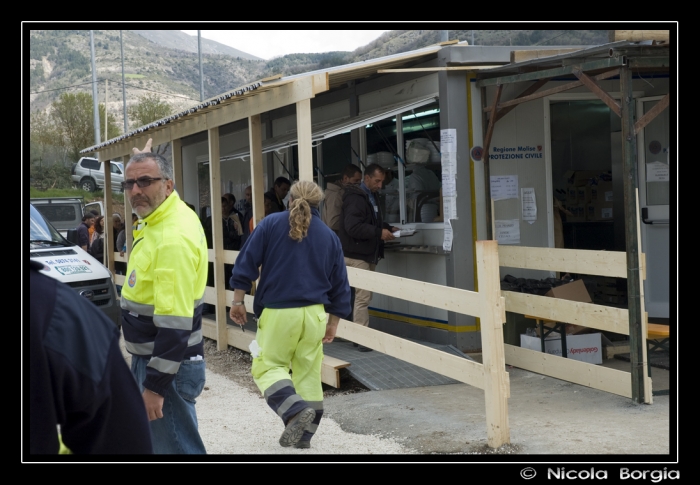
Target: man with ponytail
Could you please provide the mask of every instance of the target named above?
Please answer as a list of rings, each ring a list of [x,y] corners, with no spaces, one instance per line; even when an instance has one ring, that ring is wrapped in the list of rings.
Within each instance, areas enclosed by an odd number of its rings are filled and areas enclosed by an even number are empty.
[[[237,258],[230,281],[234,296],[230,311],[231,320],[242,326],[248,321],[243,297],[251,288],[252,282],[260,278],[254,299],[253,310],[258,320],[256,340],[260,350],[252,365],[252,375],[267,403],[283,421],[285,428],[279,440],[280,445],[307,449],[323,415],[323,394],[321,378],[323,343],[333,342],[339,320],[350,313],[350,289],[341,244],[335,233],[322,222],[318,211],[324,193],[313,181],[297,181],[291,186],[289,211],[269,214],[257,225]]]

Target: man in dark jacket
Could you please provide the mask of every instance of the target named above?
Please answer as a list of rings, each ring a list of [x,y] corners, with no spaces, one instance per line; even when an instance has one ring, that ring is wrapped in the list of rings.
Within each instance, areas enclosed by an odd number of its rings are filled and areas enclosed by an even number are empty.
[[[393,233],[399,229],[383,222],[379,208],[376,193],[382,186],[385,176],[385,170],[377,164],[371,164],[366,167],[363,179],[360,185],[347,185],[344,192],[339,235],[343,250],[346,266],[374,271],[378,262],[384,255],[384,242],[395,239]],[[369,326],[369,317],[368,308],[372,295],[370,291],[356,288],[353,312],[353,321],[364,326]],[[359,351],[368,351],[373,350],[360,345]]]
[[[68,286],[43,274],[49,267],[30,260],[29,322],[28,326],[29,346],[29,367],[25,382],[29,390],[28,442],[30,454],[58,454],[62,442],[73,454],[151,454],[153,450],[148,420],[140,390],[124,360],[119,344],[120,331],[92,302],[80,296]]]
[[[283,201],[286,197],[290,189],[291,185],[290,180],[281,176],[276,179],[272,188],[264,194],[264,197],[272,203],[273,212],[282,212],[287,210]]]

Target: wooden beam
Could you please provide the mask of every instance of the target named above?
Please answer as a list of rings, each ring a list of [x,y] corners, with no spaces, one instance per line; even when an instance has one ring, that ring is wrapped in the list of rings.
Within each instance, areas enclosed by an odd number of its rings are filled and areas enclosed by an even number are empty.
[[[510,56],[510,62],[515,63],[522,62],[534,59],[538,59],[565,54],[581,50],[580,48],[566,48],[562,49],[548,49],[526,50],[519,50],[511,51]]]
[[[502,245],[499,248],[499,264],[503,267],[543,270],[626,278],[627,270],[626,254],[621,251],[609,251],[579,250],[555,248],[543,248]]]
[[[549,354],[531,350],[508,344],[504,344],[505,360],[507,364],[523,369],[581,385],[626,397],[631,399],[630,373]]]
[[[297,138],[298,144],[299,180],[304,180],[313,181],[313,159],[312,136],[310,99],[297,101],[296,106]]]
[[[484,369],[482,364],[432,348],[345,320],[341,319],[339,323],[336,335],[381,352],[388,355],[470,385],[480,389],[484,389]]]
[[[572,65],[562,67],[511,75],[494,77],[480,80],[476,82],[477,87],[483,87],[497,85],[508,84],[547,78],[549,79],[572,74],[574,66]],[[590,61],[578,65],[583,72],[598,70],[607,70],[625,65],[627,61],[625,55],[618,58],[607,58]]]
[[[176,138],[181,138],[258,114],[293,104],[301,100],[310,98],[329,89],[328,73],[320,73],[268,86],[264,89],[253,90],[242,95],[225,100],[221,104],[186,115],[165,125],[147,130],[138,135],[134,135],[113,144],[97,150],[98,155],[103,152],[109,157],[117,157],[125,153],[130,153],[132,147],[145,145],[148,138],[153,138],[153,147]]]
[[[497,87],[493,104],[490,109],[490,115],[486,133],[484,139],[484,158],[486,162],[488,160],[489,150],[491,139],[493,134],[494,126],[496,121],[497,107],[500,101],[500,98],[502,94],[503,86],[499,84]]]
[[[181,198],[184,198],[184,183],[183,174],[182,151],[181,153],[182,143],[181,139],[177,138],[171,141],[172,158],[174,178],[174,183],[177,188]]]
[[[669,103],[670,95],[668,92],[666,95],[655,104],[653,108],[648,111],[635,123],[634,128],[634,134],[636,135],[649,123],[659,114],[668,107]]]
[[[498,108],[500,110],[513,105],[517,105],[537,99],[573,89],[583,85],[582,81],[574,81],[550,89],[527,95],[522,94],[517,98],[499,103]],[[595,76],[592,79],[603,80],[619,75],[620,70],[617,68]],[[487,107],[482,109],[486,113],[491,107]],[[503,116],[499,110],[498,119],[499,119]],[[550,78],[544,81],[549,82]]]
[[[347,272],[350,285],[354,287],[413,302],[472,316],[478,316],[481,298],[480,294],[472,291],[449,287],[360,269],[348,267]]]
[[[670,30],[609,30],[609,42],[615,42],[624,40],[632,42],[637,42],[649,40],[665,42],[668,42],[670,38]]]
[[[531,294],[508,291],[503,291],[506,307],[506,311],[534,316],[559,322],[568,323],[629,336],[628,310],[591,303],[578,302]]]
[[[600,87],[596,81],[587,75],[579,68],[573,70],[573,74],[591,91],[599,97],[616,115],[620,116],[621,114],[619,103],[610,96],[604,89]]]
[[[210,203],[212,227],[212,242],[214,254],[213,264],[214,272],[214,289],[225,289],[223,236],[221,204],[220,160],[219,127],[208,129],[208,142],[210,193]],[[217,291],[216,296],[217,350],[225,350],[228,345],[227,341],[226,296],[224,291]]]
[[[468,71],[492,69],[497,67],[501,67],[501,65],[470,65],[468,66],[447,66],[437,67],[419,68],[385,69],[381,69],[377,70],[377,74],[403,73],[418,72],[429,72],[452,71]]]
[[[506,443],[510,443],[510,433],[508,417],[509,378],[505,368],[503,325],[505,321],[505,302],[501,295],[498,256],[498,244],[496,240],[476,241],[476,266],[478,278],[479,295],[481,299],[479,315],[480,319],[482,352],[482,358],[484,370],[484,381],[486,420],[488,443],[490,447],[497,448]]]
[[[547,79],[542,79],[535,82],[523,91],[520,95],[516,97],[513,101],[517,101],[525,98],[534,93],[550,81]],[[502,118],[516,107],[518,103],[514,103],[510,106],[504,107],[503,106],[502,102],[497,108],[496,122]]]
[[[250,157],[251,182],[253,215],[253,227],[257,226],[264,216],[264,192],[265,194],[263,165],[264,161],[262,151],[262,127],[260,114],[249,117],[249,135]]]

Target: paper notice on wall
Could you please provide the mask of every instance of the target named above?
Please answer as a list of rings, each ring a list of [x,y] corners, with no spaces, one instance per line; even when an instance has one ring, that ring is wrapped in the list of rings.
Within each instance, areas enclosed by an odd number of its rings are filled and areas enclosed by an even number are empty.
[[[446,221],[452,219],[458,219],[456,197],[443,197],[443,219]]]
[[[659,161],[648,163],[646,165],[646,182],[669,182],[670,178],[669,169],[669,165]]]
[[[442,153],[442,185],[443,197],[456,196],[456,184],[457,176],[456,172],[457,168],[456,161],[456,154],[452,152]]]
[[[441,142],[441,149],[440,147],[441,154],[450,153],[457,153],[456,130],[457,129],[451,128],[449,129],[444,129],[440,130]]]
[[[519,219],[514,220],[496,220],[495,222],[496,238],[499,244],[520,244],[520,238]]]
[[[452,244],[453,234],[452,228],[449,219],[445,218],[444,225],[444,231],[443,250],[447,252],[451,251]]]
[[[537,208],[536,203],[535,192],[534,188],[521,188],[521,199],[522,215],[522,219],[530,224],[534,223],[537,219]]]
[[[505,199],[518,198],[518,175],[503,175],[501,176],[490,176],[491,199],[495,201]]]

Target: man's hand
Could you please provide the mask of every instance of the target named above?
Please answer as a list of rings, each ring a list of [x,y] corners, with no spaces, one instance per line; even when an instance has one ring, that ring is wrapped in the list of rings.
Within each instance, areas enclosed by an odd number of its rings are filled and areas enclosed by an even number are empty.
[[[391,232],[393,233],[400,230],[400,228],[395,226],[392,226],[391,228]]]
[[[152,421],[158,419],[163,418],[163,414],[162,410],[164,399],[164,397],[159,395],[148,389],[145,389],[142,395],[146,409],[149,421]]]
[[[247,313],[244,305],[240,305],[238,306],[231,306],[229,313],[230,318],[238,325],[243,326],[247,323]]]
[[[384,241],[388,241],[393,240],[396,238],[395,237],[391,231],[387,229],[382,229],[382,234],[381,239]]]
[[[331,343],[334,339],[339,321],[339,317],[334,315],[330,315],[326,327],[326,332],[322,340],[322,343]]]
[[[133,154],[137,154],[142,153],[151,152],[152,138],[149,138],[143,150],[140,150],[136,147],[132,148]]]

